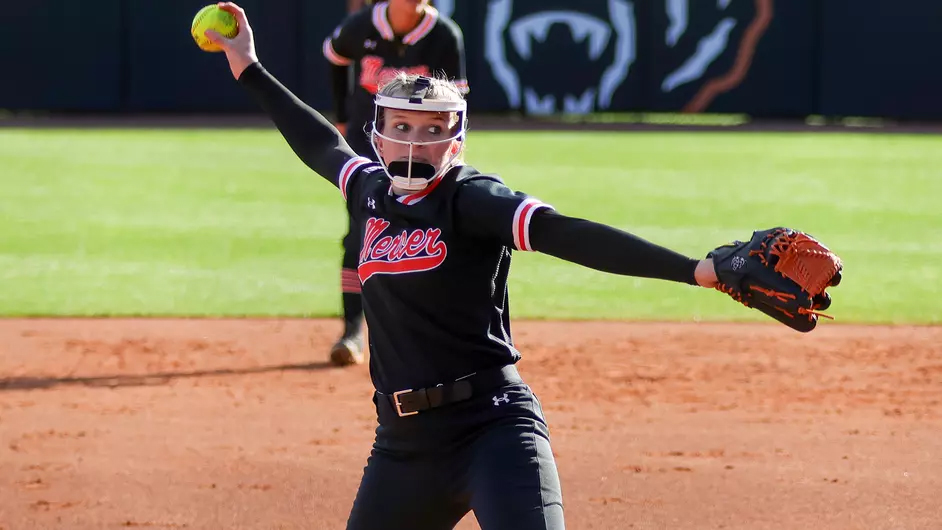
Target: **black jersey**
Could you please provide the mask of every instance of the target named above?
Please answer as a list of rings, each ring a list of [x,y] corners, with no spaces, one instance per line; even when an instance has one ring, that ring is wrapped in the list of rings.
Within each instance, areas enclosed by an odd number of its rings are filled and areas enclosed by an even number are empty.
[[[453,380],[480,370],[516,362],[520,357],[511,337],[508,300],[508,277],[513,250],[529,250],[529,223],[535,211],[552,207],[528,195],[510,190],[497,177],[481,175],[470,166],[456,166],[421,192],[403,196],[390,195],[390,183],[380,165],[363,158],[353,158],[342,169],[336,183],[347,200],[348,209],[361,228],[362,243],[358,268],[370,338],[371,370],[377,390],[388,393],[406,388],[419,388]]]
[[[323,54],[334,65],[352,67],[355,82],[350,97],[346,102],[346,114],[349,118],[347,138],[355,141],[355,150],[365,155],[361,142],[363,129],[373,118],[373,98],[378,88],[398,71],[429,76],[442,75],[455,82],[462,91],[467,91],[463,35],[457,24],[430,6],[416,28],[404,36],[396,36],[387,18],[388,3],[382,2],[349,15],[323,43]]]

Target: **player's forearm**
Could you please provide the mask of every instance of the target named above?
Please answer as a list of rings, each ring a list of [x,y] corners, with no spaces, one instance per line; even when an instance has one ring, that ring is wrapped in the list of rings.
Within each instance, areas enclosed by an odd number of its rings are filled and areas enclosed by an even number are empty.
[[[694,274],[699,261],[652,243],[629,233],[595,222],[564,216],[551,211],[540,211],[531,219],[529,231],[531,245],[534,250],[601,271],[615,274],[666,280],[697,285]]]
[[[243,71],[239,78],[239,83],[246,88],[256,101],[267,113],[297,156],[310,168],[328,180],[334,179],[346,161],[356,156],[336,129],[326,118],[294,95],[258,63],[254,63]]]

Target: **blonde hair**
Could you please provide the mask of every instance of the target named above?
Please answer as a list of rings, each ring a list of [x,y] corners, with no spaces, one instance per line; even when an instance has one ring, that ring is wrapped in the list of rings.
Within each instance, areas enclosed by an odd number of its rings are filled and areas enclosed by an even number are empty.
[[[407,98],[411,96],[414,91],[416,81],[420,76],[417,74],[410,74],[399,70],[394,77],[392,77],[380,87],[379,93],[384,96],[402,98]],[[462,93],[455,83],[442,76],[438,76],[432,77],[428,76],[431,81],[430,87],[425,98],[432,100],[459,101],[464,99]]]

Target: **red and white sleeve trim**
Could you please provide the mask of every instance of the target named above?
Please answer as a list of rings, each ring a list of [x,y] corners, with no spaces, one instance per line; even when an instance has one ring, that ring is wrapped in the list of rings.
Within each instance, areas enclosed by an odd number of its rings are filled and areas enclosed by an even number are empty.
[[[523,201],[518,207],[514,215],[512,235],[516,249],[523,251],[532,251],[529,235],[529,225],[533,214],[540,209],[545,208],[552,209],[552,206],[534,198],[530,198]]]
[[[368,164],[372,163],[372,161],[365,157],[355,157],[347,161],[342,168],[339,175],[338,186],[343,196],[344,201],[346,201],[348,196],[347,188],[351,177],[355,174],[357,170]]]
[[[323,47],[323,53],[327,60],[333,64],[339,66],[347,66],[351,64],[351,60],[340,55],[334,50],[331,38],[327,38],[324,42]]]

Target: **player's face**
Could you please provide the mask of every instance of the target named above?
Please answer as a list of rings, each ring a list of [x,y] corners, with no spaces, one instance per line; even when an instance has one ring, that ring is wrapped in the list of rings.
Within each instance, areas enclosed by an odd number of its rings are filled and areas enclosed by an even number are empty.
[[[440,170],[455,155],[460,147],[460,143],[456,140],[448,142],[444,141],[454,135],[453,129],[457,120],[455,113],[441,112],[411,111],[390,109],[385,112],[385,118],[382,134],[398,142],[385,141],[381,138],[377,140],[378,149],[387,165],[395,161],[410,161],[410,143],[427,142],[439,142],[425,145],[411,145],[411,161],[429,164]]]

